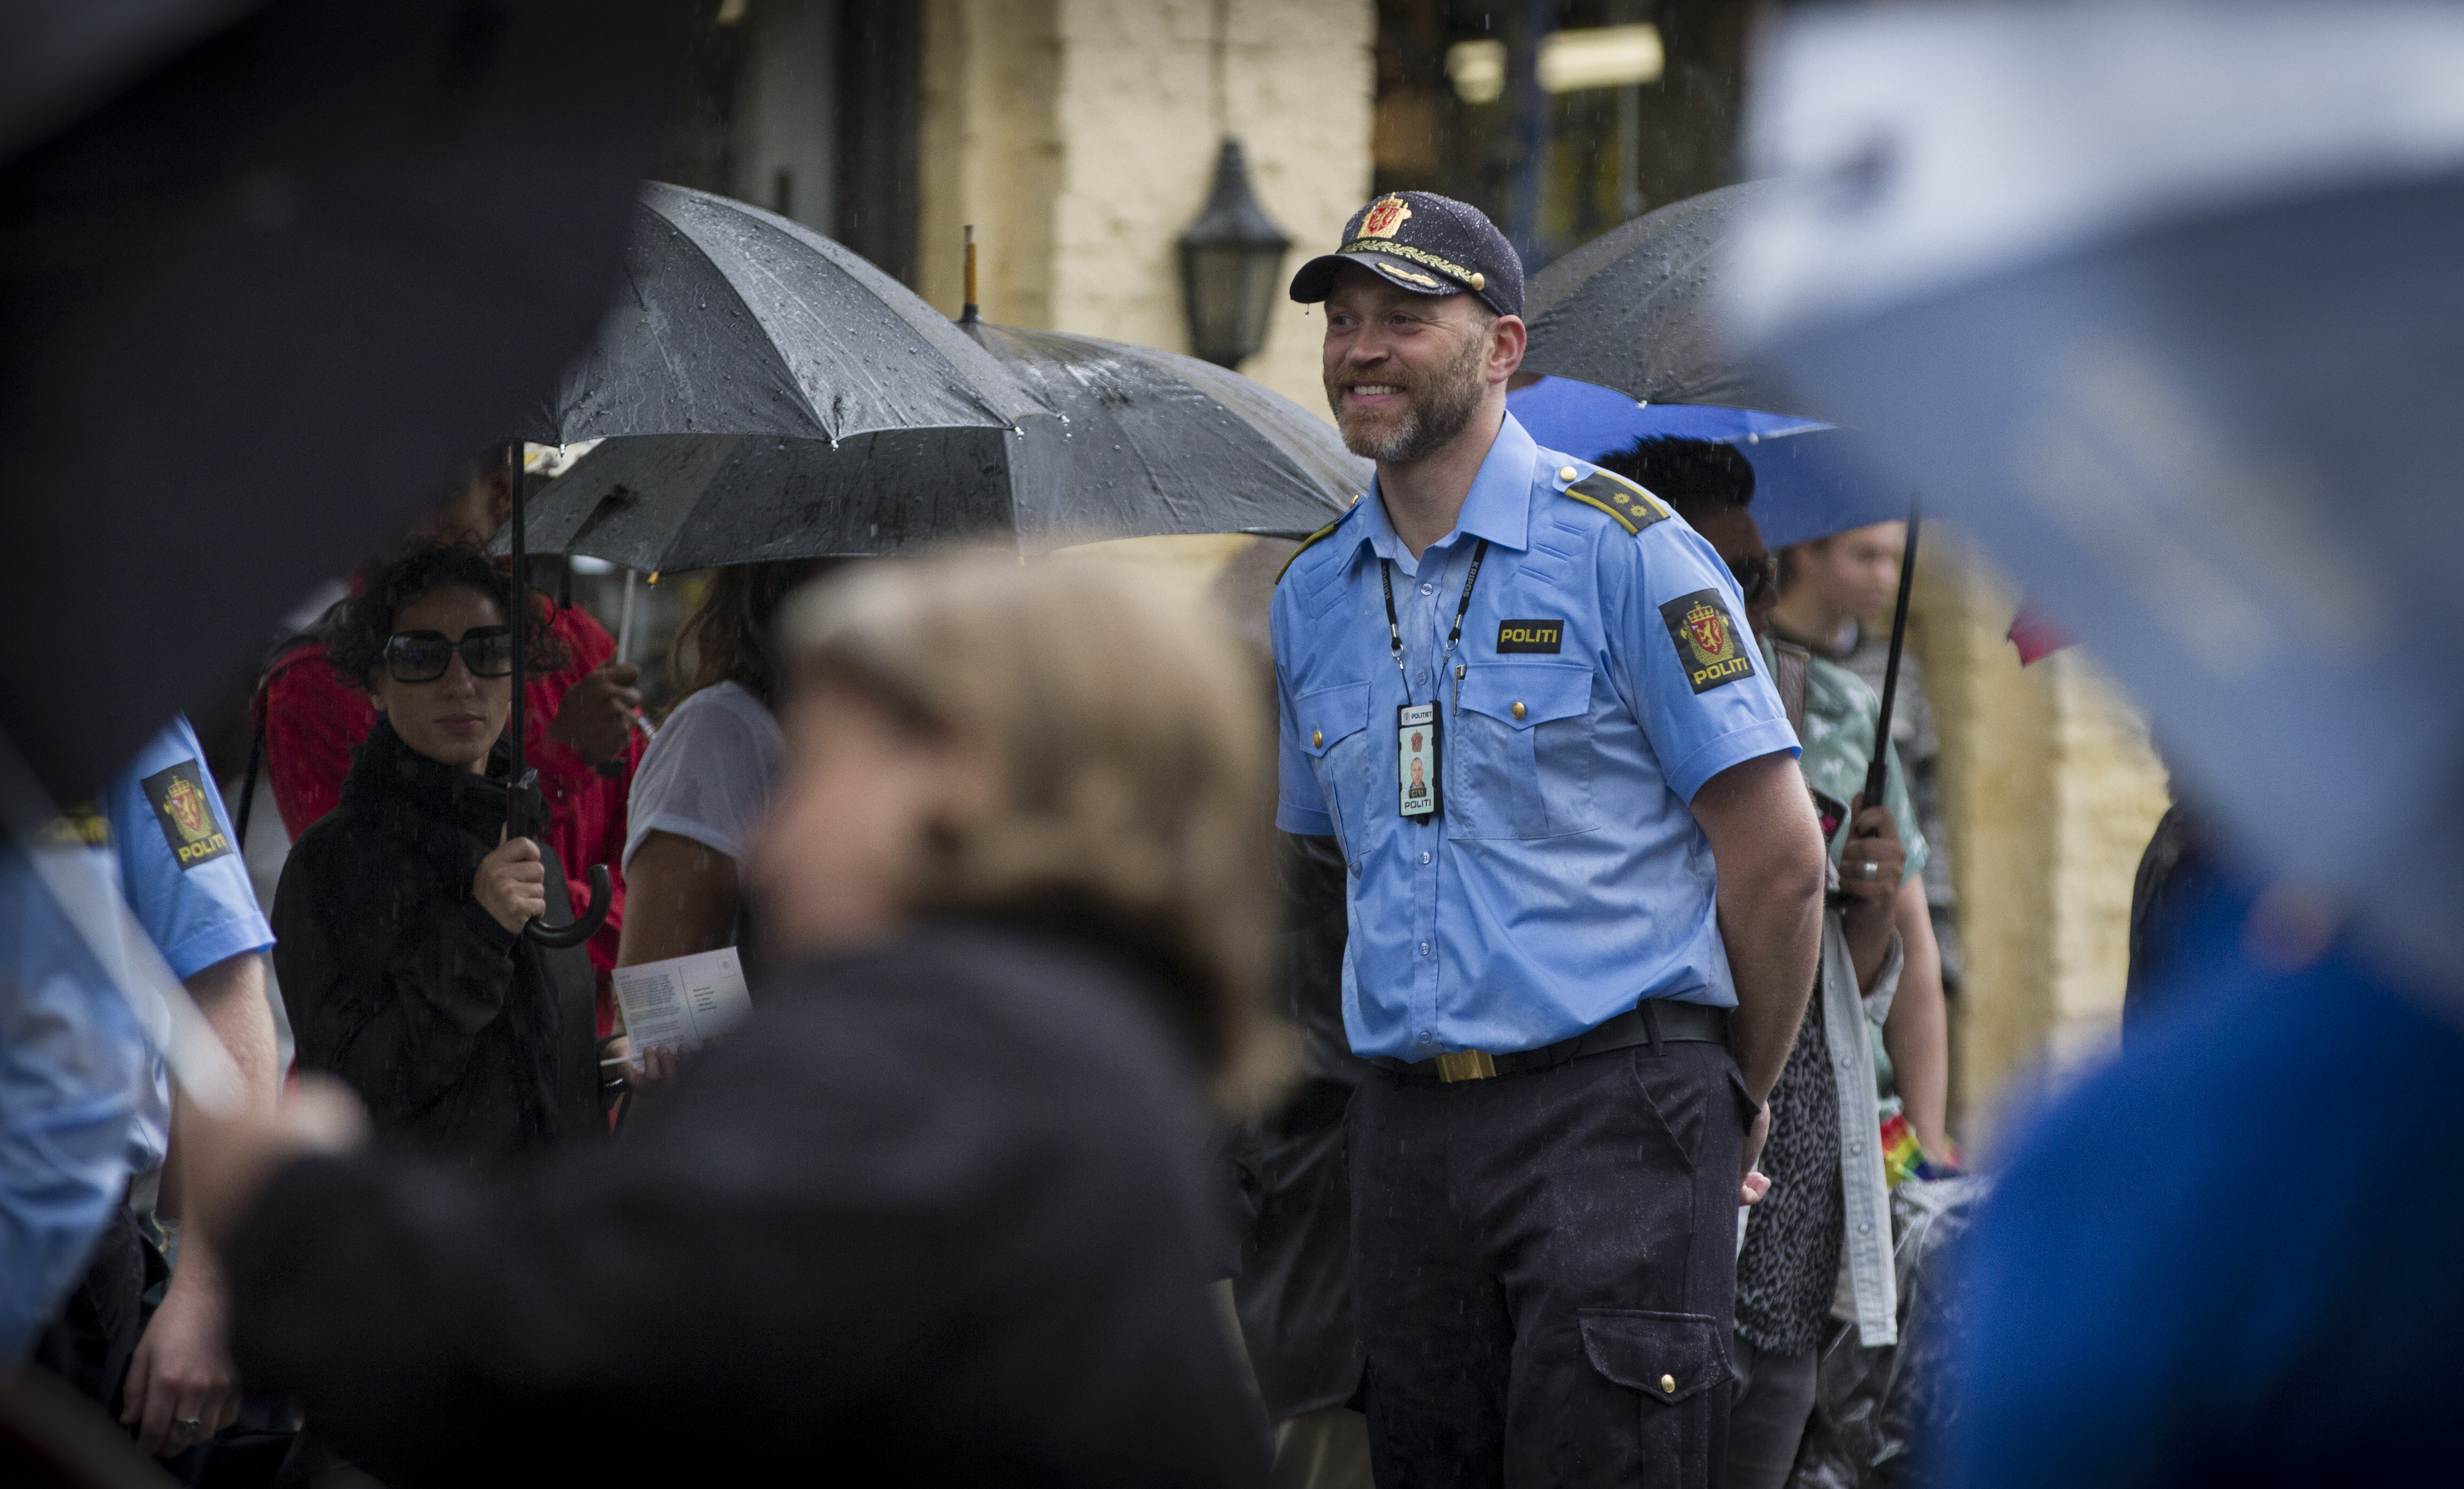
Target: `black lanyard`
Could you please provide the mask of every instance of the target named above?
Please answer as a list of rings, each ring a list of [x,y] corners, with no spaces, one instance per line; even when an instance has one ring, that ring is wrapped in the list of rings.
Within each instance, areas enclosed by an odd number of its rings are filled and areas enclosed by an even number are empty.
[[[1476,547],[1453,623],[1441,655],[1441,663],[1452,653],[1458,644],[1473,589],[1489,547],[1488,539],[1482,539]],[[1412,694],[1405,660],[1405,646],[1399,631],[1399,624],[1391,584],[1392,561],[1381,558],[1381,580],[1390,629],[1390,639],[1394,660],[1405,683],[1407,701]]]

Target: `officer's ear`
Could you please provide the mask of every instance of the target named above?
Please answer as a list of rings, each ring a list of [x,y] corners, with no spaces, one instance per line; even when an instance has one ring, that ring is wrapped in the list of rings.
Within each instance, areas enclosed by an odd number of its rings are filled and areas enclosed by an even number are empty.
[[[1520,368],[1528,343],[1528,327],[1519,316],[1501,315],[1494,318],[1488,329],[1491,339],[1487,370],[1490,381],[1502,383],[1511,378]]]

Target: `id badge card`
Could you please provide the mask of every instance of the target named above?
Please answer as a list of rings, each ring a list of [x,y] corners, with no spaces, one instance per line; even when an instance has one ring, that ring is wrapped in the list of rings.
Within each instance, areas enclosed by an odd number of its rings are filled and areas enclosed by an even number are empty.
[[[1398,814],[1406,818],[1424,818],[1439,812],[1441,777],[1437,706],[1432,704],[1397,708]]]

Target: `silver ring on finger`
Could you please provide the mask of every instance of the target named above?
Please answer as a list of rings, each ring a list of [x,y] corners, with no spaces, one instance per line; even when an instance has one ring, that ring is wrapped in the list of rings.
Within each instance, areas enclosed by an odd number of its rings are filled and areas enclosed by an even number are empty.
[[[1879,864],[1875,861],[1866,861],[1861,865],[1861,877],[1869,881],[1879,876]]]
[[[173,1419],[172,1426],[177,1434],[184,1438],[196,1436],[203,1431],[203,1419],[192,1417],[178,1417]]]

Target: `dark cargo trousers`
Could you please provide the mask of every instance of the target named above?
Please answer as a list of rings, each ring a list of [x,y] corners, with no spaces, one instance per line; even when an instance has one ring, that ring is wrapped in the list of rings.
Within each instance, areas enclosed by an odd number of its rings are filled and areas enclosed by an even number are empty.
[[[1351,1104],[1346,1136],[1353,1189],[1353,1279],[1367,1364],[1365,1391],[1375,1479],[1380,1486],[1713,1486],[1721,1476],[1731,1393],[1729,1356],[1742,1140],[1751,1111],[1729,1053],[1718,1044],[1675,1041],[1595,1054],[1541,1071],[1450,1084],[1383,1069],[1372,1070]]]

